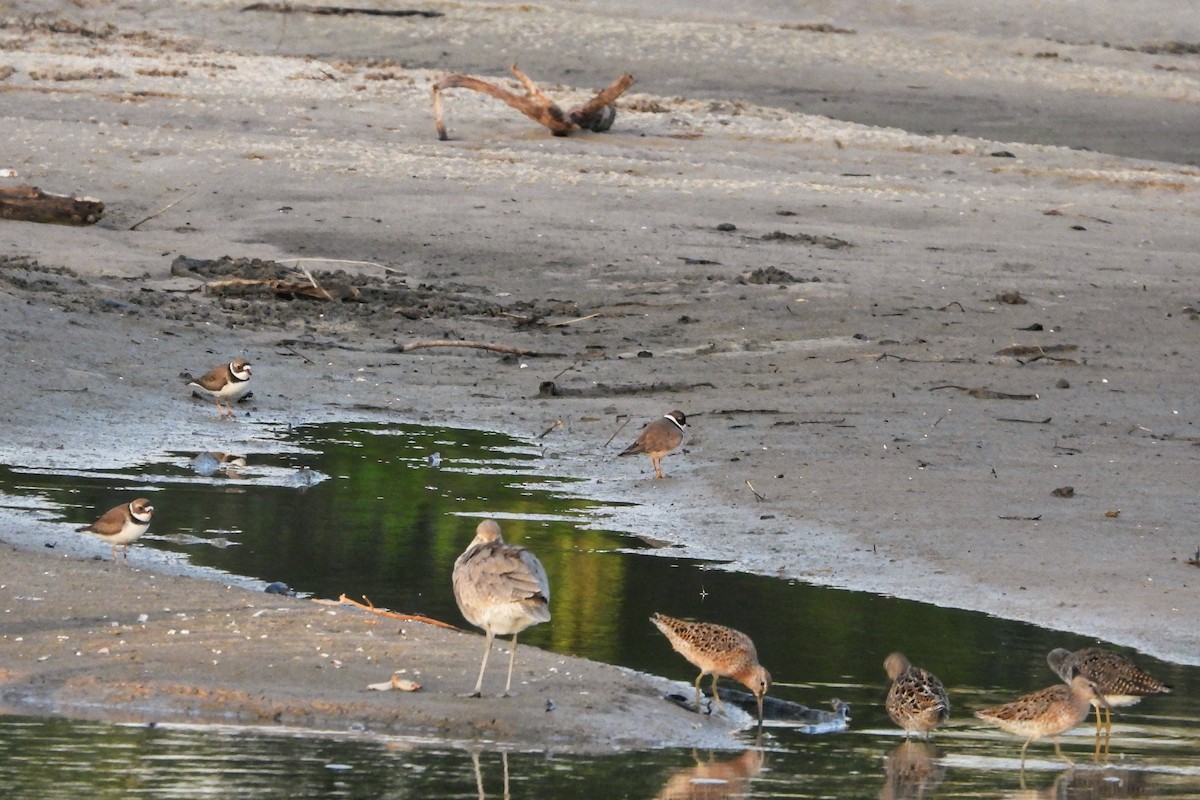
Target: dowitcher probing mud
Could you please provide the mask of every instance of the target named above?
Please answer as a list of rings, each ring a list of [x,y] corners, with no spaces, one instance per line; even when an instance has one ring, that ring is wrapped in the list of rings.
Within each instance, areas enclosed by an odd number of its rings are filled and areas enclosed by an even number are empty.
[[[668,639],[674,649],[701,670],[695,681],[697,710],[700,706],[700,680],[707,674],[711,674],[713,699],[718,709],[722,708],[717,689],[717,681],[720,676],[731,677],[744,684],[757,699],[760,726],[763,719],[763,699],[771,684],[770,673],[759,664],[754,643],[747,635],[731,628],[711,623],[680,620],[660,613],[653,613],[650,619]]]

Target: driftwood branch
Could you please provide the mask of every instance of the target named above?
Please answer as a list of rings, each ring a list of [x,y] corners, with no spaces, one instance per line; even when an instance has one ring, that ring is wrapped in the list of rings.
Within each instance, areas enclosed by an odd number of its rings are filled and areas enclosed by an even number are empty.
[[[565,136],[584,129],[602,133],[610,128],[616,116],[615,101],[635,82],[631,74],[624,74],[590,100],[565,112],[554,102],[526,75],[514,64],[510,69],[525,89],[526,94],[521,95],[484,80],[467,75],[453,74],[445,76],[432,87],[435,124],[440,141],[448,139],[443,113],[442,92],[454,88],[464,88],[483,93],[501,101],[538,123],[546,127],[556,136]]]
[[[480,349],[512,355],[529,356],[549,356],[558,354],[548,353],[505,345],[478,341],[462,340],[418,340],[391,348],[386,352],[399,353],[404,353],[423,348],[450,347],[459,347]]]
[[[320,300],[360,300],[360,293],[355,287],[339,284],[331,285],[332,291],[320,286],[309,274],[309,281],[290,281],[274,279],[258,279],[232,278],[209,281],[204,286],[205,291],[215,295],[236,297],[260,294],[272,294],[279,297],[288,298],[302,296]]]
[[[363,598],[364,602],[355,601],[342,594],[337,601],[313,598],[313,602],[324,605],[350,605],[372,613],[394,619],[419,622],[456,631],[461,630],[455,626],[435,619],[420,615],[414,615],[398,613],[375,607],[371,601],[364,594]]]
[[[442,12],[425,10],[409,9],[383,9],[363,7],[294,5],[286,2],[258,2],[242,8],[242,12],[255,11],[282,13],[307,13],[316,15],[345,16],[354,14],[374,16],[401,17],[413,17],[434,18],[443,16]]]
[[[952,389],[964,392],[975,399],[997,399],[1030,401],[1039,399],[1039,394],[1015,394],[995,391],[982,388],[974,388],[957,385],[940,385],[938,386],[930,387],[929,391]]]
[[[76,198],[42,192],[39,188],[27,184],[9,187],[0,187],[0,219],[67,225],[82,226],[94,224],[101,218],[105,205],[98,200],[90,198]]]

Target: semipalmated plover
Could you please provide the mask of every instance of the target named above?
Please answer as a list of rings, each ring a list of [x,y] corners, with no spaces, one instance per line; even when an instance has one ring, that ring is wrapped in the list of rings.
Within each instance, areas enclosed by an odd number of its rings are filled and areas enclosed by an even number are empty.
[[[78,528],[77,532],[86,532],[94,534],[112,545],[114,563],[117,561],[116,549],[119,544],[122,548],[123,559],[127,562],[127,546],[145,533],[149,526],[154,510],[149,500],[142,498],[138,498],[129,503],[114,507],[101,516],[95,523]]]
[[[231,404],[244,396],[249,390],[249,382],[251,375],[251,365],[245,358],[239,358],[227,364],[213,368],[198,379],[187,378],[189,386],[213,398],[217,404],[219,416],[234,416]],[[225,407],[222,406],[221,400],[225,400]]]
[[[624,456],[638,454],[645,454],[649,456],[657,478],[663,478],[661,463],[663,457],[680,446],[683,440],[683,427],[687,425],[686,418],[682,411],[675,410],[646,425],[635,441],[619,455]]]

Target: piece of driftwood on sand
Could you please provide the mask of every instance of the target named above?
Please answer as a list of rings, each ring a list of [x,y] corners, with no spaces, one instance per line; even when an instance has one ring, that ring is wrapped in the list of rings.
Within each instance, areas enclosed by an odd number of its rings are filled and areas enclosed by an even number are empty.
[[[432,88],[435,123],[439,138],[444,141],[449,139],[443,117],[442,92],[452,88],[464,88],[481,92],[502,101],[531,119],[546,127],[556,136],[565,136],[580,130],[603,132],[610,128],[616,116],[615,102],[634,82],[633,76],[627,73],[622,75],[588,101],[565,112],[544,94],[540,88],[514,64],[510,70],[527,91],[523,96],[487,81],[467,75],[451,74],[436,82]]]

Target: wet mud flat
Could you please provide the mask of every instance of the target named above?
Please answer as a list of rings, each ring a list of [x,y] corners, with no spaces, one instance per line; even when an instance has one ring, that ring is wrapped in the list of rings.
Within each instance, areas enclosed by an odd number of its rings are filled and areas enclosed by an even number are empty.
[[[383,69],[362,54],[326,60],[215,45],[162,24],[171,47],[145,47],[146,23],[114,9],[111,23],[127,35],[92,36],[106,21],[88,18],[83,29],[5,26],[5,119],[15,131],[1,167],[45,188],[100,195],[107,215],[91,229],[5,224],[2,304],[3,367],[29,380],[0,386],[13,463],[137,463],[147,451],[248,449],[255,427],[217,421],[209,406],[189,401],[177,375],[244,353],[256,363],[255,399],[239,412],[260,423],[284,425],[373,413],[503,430],[538,441],[553,471],[586,478],[585,491],[638,504],[614,516],[615,525],[744,570],[964,607],[1084,633],[1190,664],[1197,659],[1194,499],[1197,302],[1188,297],[1198,176],[1193,168],[1049,146],[861,126],[744,99],[678,96],[643,72],[609,133],[556,140],[484,98],[454,97],[451,143],[435,140],[427,90],[440,72],[396,64]],[[1112,68],[1164,103],[1190,102],[1190,73],[1155,68],[1157,55],[1082,46],[1071,61],[1016,56],[1023,91],[1090,85]],[[666,460],[664,481],[615,456],[625,432],[678,406],[691,422],[684,448]],[[13,555],[0,581],[22,596],[76,592],[75,580],[44,585],[45,562]],[[203,286],[227,277],[292,282],[294,291],[223,297]],[[218,263],[271,265],[267,273],[174,274],[178,257]],[[127,624],[121,574],[105,575],[103,610],[85,617]],[[391,352],[409,342],[438,340],[488,342],[544,356],[455,348]],[[649,26],[662,50],[676,60],[693,51],[675,28]],[[218,8],[205,18],[227,43],[244,17]],[[316,282],[355,290],[326,299],[304,295],[306,268]],[[738,29],[737,44],[800,33]],[[27,542],[36,519],[4,531],[5,538]],[[470,638],[461,667],[471,681],[477,640]],[[573,82],[592,86],[612,78],[607,68]],[[596,386],[644,388],[643,392],[597,392]],[[163,596],[162,608],[191,608]]]

